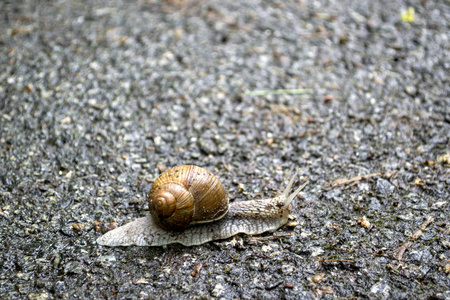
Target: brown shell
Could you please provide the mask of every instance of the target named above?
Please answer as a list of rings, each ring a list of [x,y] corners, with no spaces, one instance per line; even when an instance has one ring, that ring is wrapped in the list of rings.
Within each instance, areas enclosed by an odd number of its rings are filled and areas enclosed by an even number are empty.
[[[158,224],[163,228],[167,230],[180,231],[192,224],[199,223],[210,222],[222,218],[228,211],[228,197],[225,189],[219,179],[210,172],[202,168],[192,165],[186,165],[173,168],[161,174],[154,183],[148,197],[150,212]]]

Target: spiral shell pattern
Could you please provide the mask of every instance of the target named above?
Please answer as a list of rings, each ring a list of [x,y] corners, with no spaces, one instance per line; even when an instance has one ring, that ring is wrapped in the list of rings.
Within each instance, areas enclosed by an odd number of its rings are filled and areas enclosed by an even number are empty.
[[[156,222],[159,226],[167,230],[174,231],[180,231],[193,224],[209,222],[217,220],[225,216],[228,211],[228,197],[225,189],[219,179],[210,172],[200,167],[192,165],[185,165],[173,168],[161,174],[154,183],[148,197],[150,211]]]

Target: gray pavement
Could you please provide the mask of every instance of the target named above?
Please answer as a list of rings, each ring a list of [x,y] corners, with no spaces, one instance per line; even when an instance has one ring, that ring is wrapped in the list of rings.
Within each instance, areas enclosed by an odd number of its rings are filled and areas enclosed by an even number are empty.
[[[212,299],[450,299],[450,161],[450,135],[449,36],[450,6],[448,1],[246,1],[234,4],[223,1],[1,1],[0,13],[0,299]],[[166,168],[191,163],[207,168],[222,180],[233,202],[273,196],[282,190],[289,171],[301,170],[296,186],[307,177],[310,183],[294,203],[292,225],[257,237],[240,236],[199,246],[135,247],[110,248],[97,245],[94,241],[106,231],[149,213],[145,198],[155,178]]]

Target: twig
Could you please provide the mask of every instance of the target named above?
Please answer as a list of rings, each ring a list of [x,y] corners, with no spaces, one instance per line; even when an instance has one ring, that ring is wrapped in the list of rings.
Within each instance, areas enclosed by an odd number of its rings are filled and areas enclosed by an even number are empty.
[[[400,261],[403,259],[403,256],[405,252],[414,242],[416,240],[420,237],[428,225],[434,221],[435,216],[436,215],[432,214],[427,217],[425,221],[420,227],[417,231],[415,231],[411,238],[414,241],[408,241],[404,243],[398,248],[394,251],[394,258]]]
[[[326,184],[328,186],[333,187],[338,187],[349,183],[353,183],[354,184],[360,181],[365,180],[372,177],[384,176],[388,178],[389,178],[398,173],[398,169],[394,171],[385,173],[373,173],[365,175],[356,176],[351,178],[340,178]]]
[[[336,187],[344,185],[348,183],[356,182],[367,179],[373,177],[380,176],[383,174],[381,173],[372,173],[372,174],[356,176],[348,179],[346,178],[339,178],[327,184],[332,187]]]
[[[274,240],[279,238],[288,237],[292,237],[292,234],[288,234],[290,233],[286,234],[280,234],[264,237],[251,237],[248,242],[250,244],[256,244],[257,242],[270,240]]]
[[[400,247],[393,251],[397,254],[395,254],[393,255],[395,259],[399,260],[400,262],[403,258],[403,255],[407,248],[409,248],[413,243],[412,241],[408,241],[404,243],[400,246]]]
[[[414,241],[415,240],[421,236],[423,232],[429,224],[433,222],[436,215],[432,214],[428,216],[426,220],[420,227],[411,237]]]

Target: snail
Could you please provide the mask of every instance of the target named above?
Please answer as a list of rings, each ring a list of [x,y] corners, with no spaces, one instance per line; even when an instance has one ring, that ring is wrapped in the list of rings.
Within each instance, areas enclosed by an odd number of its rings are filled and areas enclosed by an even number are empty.
[[[211,241],[225,239],[240,233],[254,235],[269,231],[274,231],[287,223],[292,200],[309,182],[304,183],[292,193],[290,192],[297,173],[293,176],[282,194],[273,198],[228,203],[228,197],[225,189],[219,179],[210,172],[202,168],[190,164],[173,168],[163,173],[156,179],[148,196],[150,214],[106,233],[97,239],[98,244],[108,246],[160,246],[177,243],[187,246],[198,245]]]

